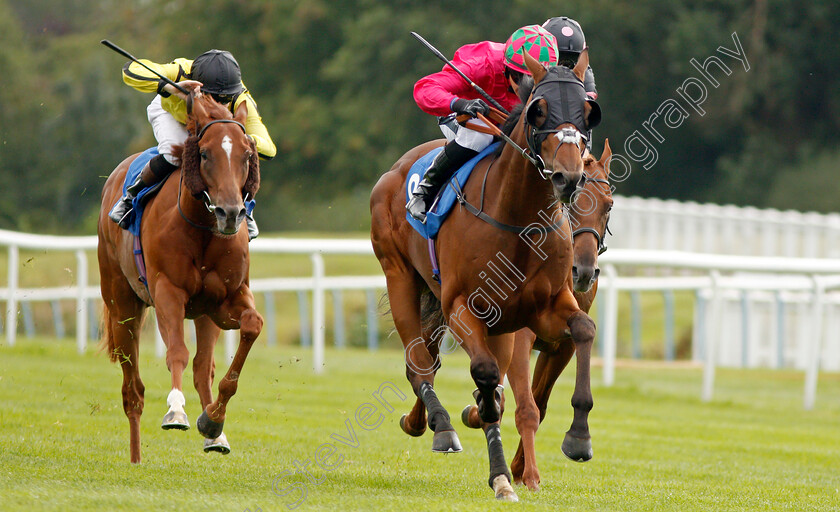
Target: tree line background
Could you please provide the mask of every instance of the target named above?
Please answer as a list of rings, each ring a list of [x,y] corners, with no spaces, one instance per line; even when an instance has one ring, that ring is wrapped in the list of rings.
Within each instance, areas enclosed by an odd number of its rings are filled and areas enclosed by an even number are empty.
[[[534,0],[423,0],[90,0],[0,0],[0,228],[40,232],[93,233],[104,179],[123,158],[155,144],[144,110],[151,98],[121,83],[122,58],[98,43],[107,37],[139,57],[164,62],[180,57],[192,58],[210,48],[228,49],[236,56],[278,150],[276,159],[261,164],[262,183],[256,215],[263,230],[368,230],[368,194],[380,175],[407,149],[440,135],[434,118],[421,112],[412,99],[413,82],[443,65],[408,34],[416,30],[450,57],[461,44],[484,40],[504,41],[516,28],[562,14],[577,19],[585,29],[604,119],[595,133],[594,153],[599,156],[606,136],[615,152],[625,153],[623,143],[667,98],[679,99],[676,90],[687,77],[701,77],[689,59],[706,60],[720,45],[734,50],[731,33],[737,33],[752,68],[746,72],[738,61],[716,54],[733,70],[730,76],[711,68],[721,86],[708,88],[704,117],[689,109],[690,116],[678,129],[659,128],[666,141],[655,144],[659,161],[648,170],[635,163],[632,174],[616,186],[618,194],[830,212],[840,207],[840,49],[835,32],[840,24],[840,2],[783,0],[590,1],[559,10]]]

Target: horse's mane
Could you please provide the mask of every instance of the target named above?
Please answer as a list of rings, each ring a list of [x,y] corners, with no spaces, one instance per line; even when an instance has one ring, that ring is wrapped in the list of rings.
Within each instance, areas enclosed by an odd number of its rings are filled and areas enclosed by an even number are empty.
[[[520,102],[515,105],[508,117],[501,127],[501,131],[506,135],[510,136],[520,118],[526,102],[530,96],[534,86],[533,78],[528,75],[524,75],[520,81],[519,94],[518,94]],[[505,145],[500,145],[495,152],[495,156],[500,155]]]

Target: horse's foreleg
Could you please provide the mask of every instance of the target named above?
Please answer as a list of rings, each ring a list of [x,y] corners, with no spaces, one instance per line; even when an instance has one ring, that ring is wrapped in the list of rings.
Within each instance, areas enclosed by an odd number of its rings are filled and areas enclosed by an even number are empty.
[[[504,375],[507,373],[513,357],[514,339],[514,333],[505,334],[487,337],[487,344],[496,359],[501,374]],[[479,414],[477,405],[469,405],[462,411],[461,418],[463,423],[470,428],[478,429],[479,428],[483,429],[487,426],[481,419]],[[499,393],[501,397],[500,404],[500,416],[503,415],[505,407],[505,399],[502,388],[499,388]]]
[[[511,485],[512,479],[504,456],[499,424],[501,413],[501,401],[502,395],[498,387],[501,376],[500,369],[496,359],[486,343],[487,326],[473,314],[463,296],[458,296],[453,301],[450,308],[443,309],[449,312],[449,325],[453,334],[470,357],[470,371],[477,388],[476,398],[479,416],[486,426],[484,429],[487,442],[490,467],[489,485],[493,488],[496,498],[508,501],[519,501]],[[501,353],[511,353],[507,350],[500,347],[496,350]],[[512,338],[507,338],[507,343],[513,343]]]
[[[189,429],[189,423],[185,408],[185,400],[182,384],[183,373],[188,363],[189,353],[184,340],[184,325],[186,294],[183,290],[171,284],[165,276],[159,276],[154,288],[154,294],[155,312],[160,333],[166,345],[166,363],[171,375],[171,390],[167,397],[167,404],[169,408],[160,427],[166,430],[172,429],[183,430]]]
[[[590,460],[593,456],[591,440],[588,424],[588,415],[593,406],[593,401],[590,384],[590,357],[595,334],[595,325],[592,319],[582,311],[577,311],[570,316],[567,321],[574,343],[577,363],[575,387],[572,398],[572,405],[574,409],[574,415],[571,427],[566,434],[562,447],[563,453],[572,460],[583,462]]]
[[[256,310],[253,294],[247,286],[243,285],[234,293],[231,301],[222,305],[213,315],[213,321],[220,327],[224,329],[240,329],[240,339],[237,350],[225,376],[220,381],[217,399],[206,406],[196,424],[200,433],[209,439],[216,439],[222,434],[226,411],[226,407],[230,399],[236,392],[240,375],[245,361],[254,342],[262,330],[263,318]]]
[[[214,380],[215,372],[214,349],[221,330],[209,317],[203,316],[195,319],[197,347],[195,356],[193,360],[193,373],[194,385],[200,399],[202,411],[212,402],[212,384]],[[214,439],[204,439],[204,452],[215,451],[225,454],[230,453],[230,447],[224,432]]]

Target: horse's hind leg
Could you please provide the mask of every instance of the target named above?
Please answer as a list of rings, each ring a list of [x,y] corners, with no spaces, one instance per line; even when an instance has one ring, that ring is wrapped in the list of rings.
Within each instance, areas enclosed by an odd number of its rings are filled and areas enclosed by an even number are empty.
[[[200,399],[202,411],[212,402],[212,385],[215,373],[214,349],[221,330],[208,316],[202,316],[194,320],[196,331],[196,353],[193,360],[193,375],[194,385]],[[230,446],[223,432],[216,439],[203,439],[205,452],[215,451],[224,454],[230,453]]]
[[[238,382],[244,363],[253,344],[260,333],[263,325],[263,317],[256,311],[253,294],[247,286],[243,285],[237,291],[232,294],[232,299],[224,304],[213,314],[212,319],[216,325],[224,329],[240,329],[240,340],[234,357],[227,372],[219,384],[219,392],[216,400],[207,405],[197,421],[198,430],[205,438],[216,439],[222,435],[227,405],[231,397],[236,393]]]
[[[182,383],[183,373],[188,363],[189,353],[184,340],[184,316],[186,300],[186,295],[184,291],[170,283],[166,276],[160,275],[155,286],[155,312],[161,336],[166,344],[166,363],[171,375],[171,390],[167,397],[167,404],[169,408],[161,424],[161,428],[167,430],[173,429],[186,430],[190,428],[188,418],[184,408],[185,404]]]
[[[411,412],[401,423],[403,430],[410,434],[425,430],[421,425],[423,409],[428,410],[428,425],[434,432],[432,449],[434,452],[449,453],[462,451],[460,441],[451,423],[450,416],[440,402],[433,387],[434,373],[437,369],[439,361],[429,350],[429,341],[438,341],[424,339],[420,314],[420,300],[422,288],[422,281],[415,271],[404,266],[405,272],[395,272],[382,260],[385,271],[389,300],[395,325],[405,348],[406,375],[418,400]]]
[[[105,277],[105,264],[100,264],[103,274],[102,294],[105,304],[105,339],[111,360],[119,363],[123,374],[122,395],[123,408],[129,422],[130,430],[130,461],[138,464],[141,460],[140,435],[140,421],[144,405],[144,385],[140,377],[138,362],[138,347],[142,318],[145,312],[145,305],[139,301],[123,277]]]
[[[418,397],[411,411],[400,418],[400,426],[405,433],[414,437],[422,436],[426,429],[426,408],[423,400]],[[434,385],[434,379],[436,372],[440,365],[439,355],[440,349],[440,343],[445,333],[445,324],[433,329],[431,328],[422,330],[422,337],[426,343],[426,347],[431,357],[436,363],[434,369],[431,374],[431,384]]]

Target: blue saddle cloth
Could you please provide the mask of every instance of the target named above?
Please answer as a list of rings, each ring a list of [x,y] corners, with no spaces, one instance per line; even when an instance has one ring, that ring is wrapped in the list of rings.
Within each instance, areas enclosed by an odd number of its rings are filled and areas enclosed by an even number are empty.
[[[147,203],[146,196],[154,192],[160,187],[160,183],[150,187],[146,187],[137,194],[133,202],[133,210],[128,213],[130,224],[128,229],[134,236],[139,236],[143,210],[146,203]],[[153,157],[159,154],[156,146],[152,147],[139,155],[129,166],[123,186],[123,196],[125,195],[127,187],[134,183],[144,167]]]
[[[435,238],[441,226],[457,200],[456,194],[449,182],[455,181],[459,189],[463,189],[476,164],[482,159],[496,150],[500,142],[496,142],[485,149],[462,166],[444,186],[427,214],[425,224],[415,219],[406,212],[406,219],[417,232],[427,239]],[[440,147],[433,150],[416,161],[409,171],[406,181],[406,203],[411,197],[412,193],[435,157],[444,147]]]

